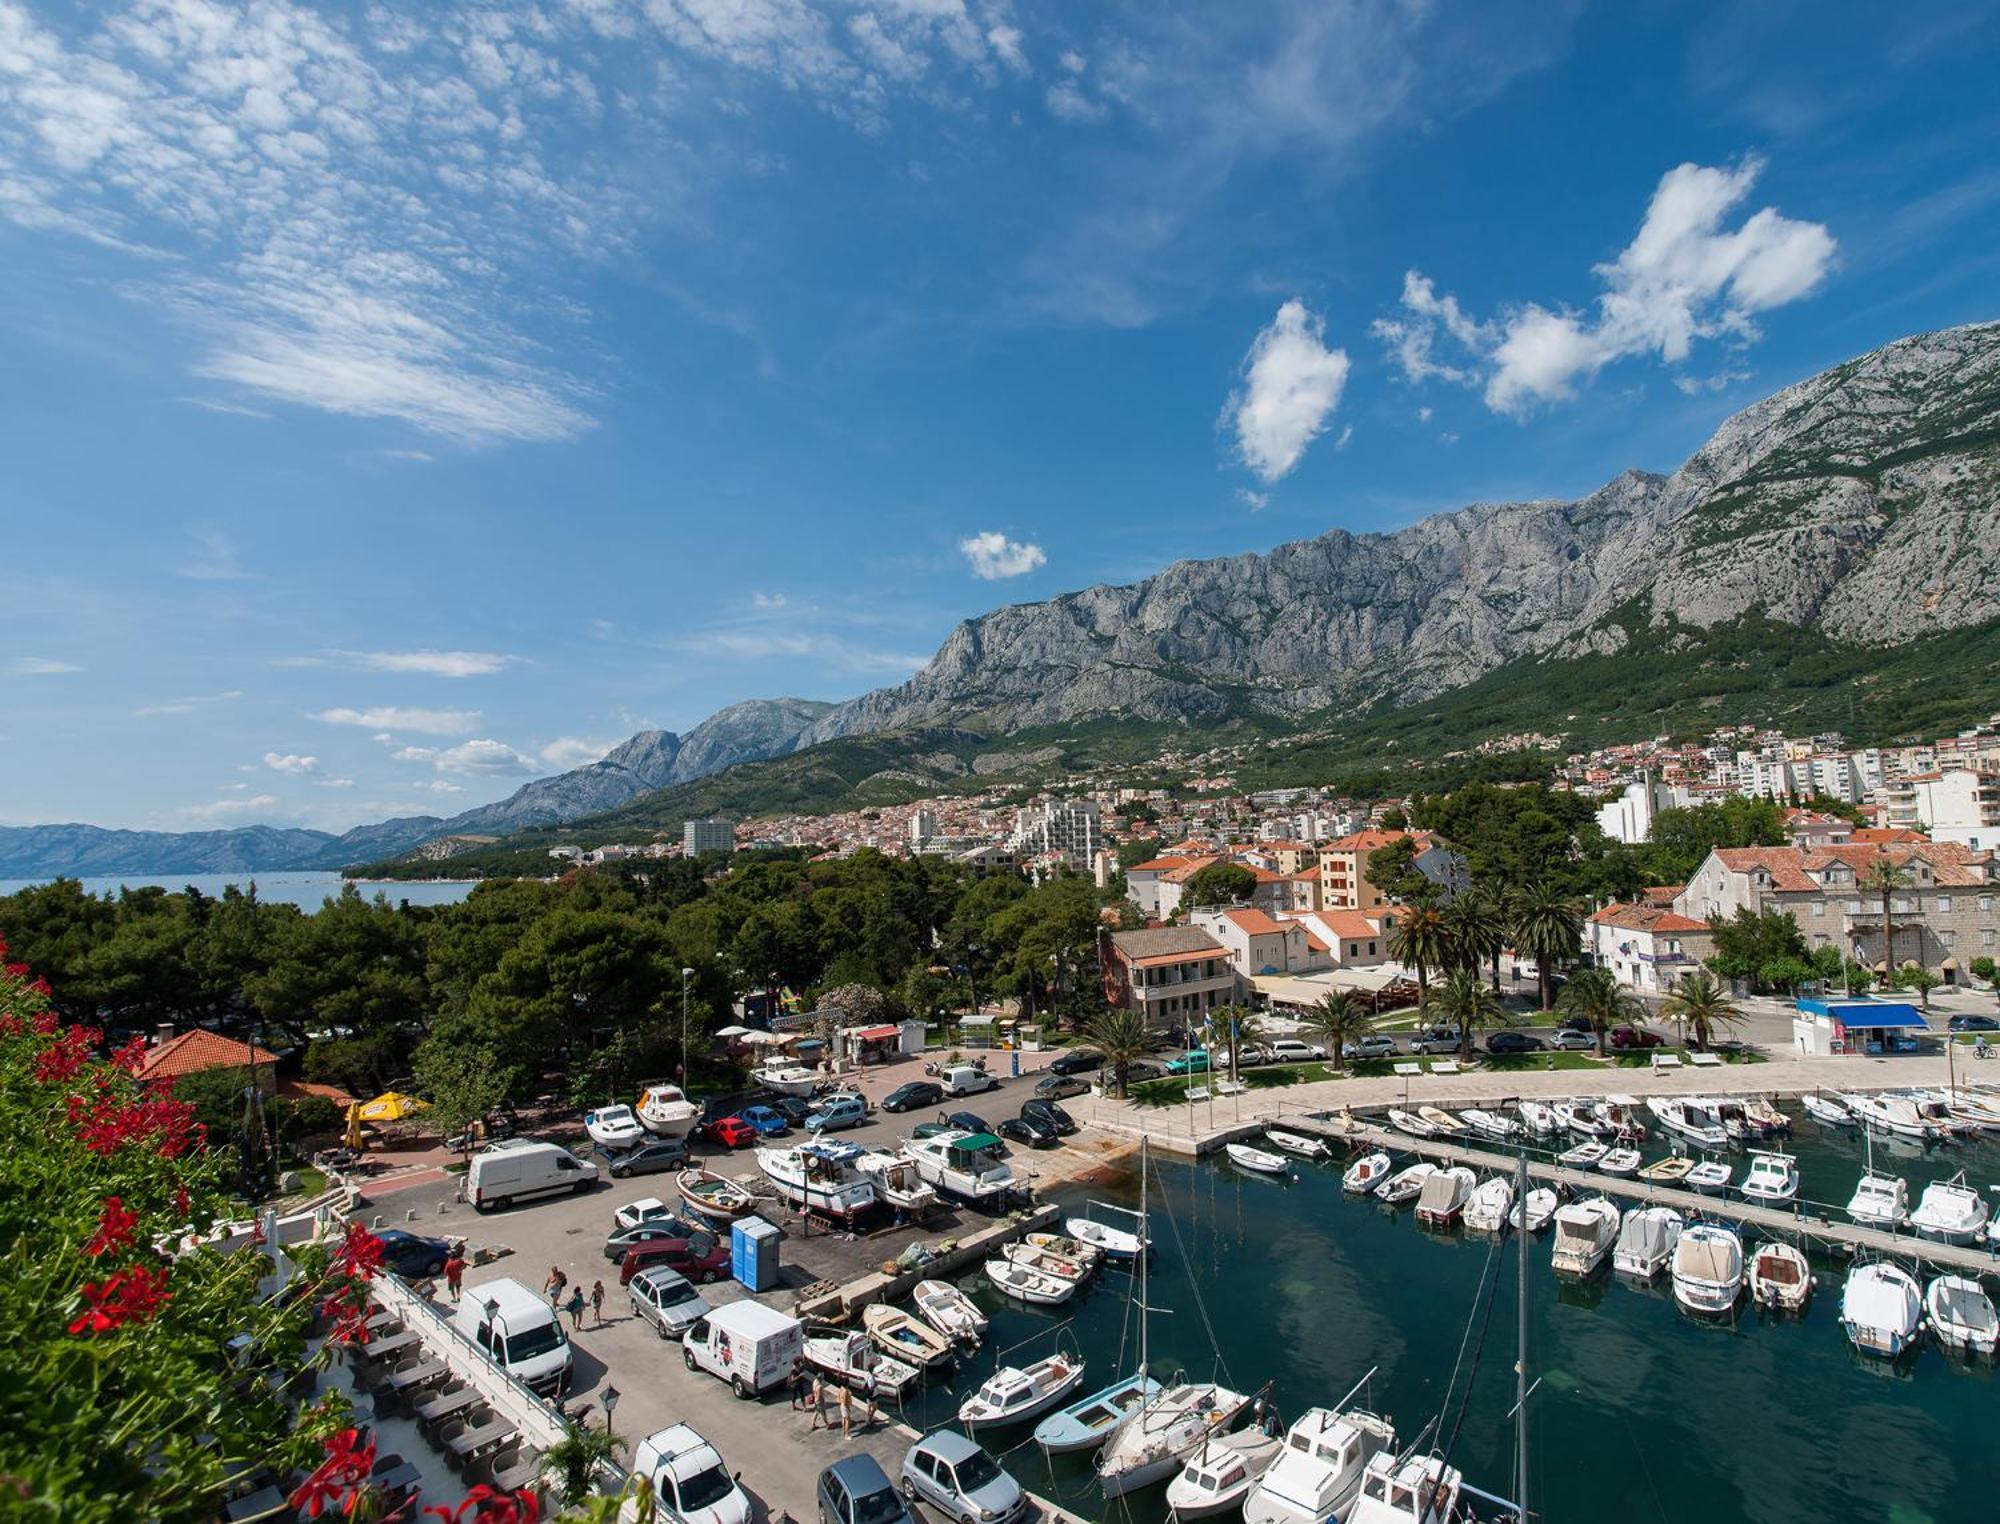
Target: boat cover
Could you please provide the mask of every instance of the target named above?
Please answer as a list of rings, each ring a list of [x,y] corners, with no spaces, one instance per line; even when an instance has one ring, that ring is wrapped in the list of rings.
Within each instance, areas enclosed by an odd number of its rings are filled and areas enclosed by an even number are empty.
[[[1680,1224],[1677,1218],[1667,1214],[1642,1211],[1627,1215],[1618,1242],[1617,1251],[1621,1257],[1636,1257],[1649,1262],[1663,1259],[1680,1235]]]
[[[1703,1235],[1698,1237],[1684,1237],[1680,1240],[1675,1261],[1675,1273],[1683,1278],[1723,1283],[1733,1280],[1741,1273],[1741,1252],[1731,1240]]]
[[[1991,1333],[2000,1327],[2000,1315],[1989,1298],[1976,1286],[1956,1277],[1947,1277],[1933,1283],[1929,1294],[1933,1312],[1950,1325],[1977,1333]]]
[[[1463,1179],[1441,1169],[1424,1181],[1418,1203],[1419,1212],[1447,1212],[1461,1205],[1466,1193]]]

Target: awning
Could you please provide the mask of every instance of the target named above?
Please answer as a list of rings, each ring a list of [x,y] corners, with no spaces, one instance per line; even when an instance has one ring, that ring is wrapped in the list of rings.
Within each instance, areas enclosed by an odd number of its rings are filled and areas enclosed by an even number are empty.
[[[953,1150],[974,1151],[994,1148],[1000,1146],[1000,1139],[989,1133],[972,1133],[951,1140],[949,1145]]]
[[[880,1025],[856,1030],[853,1035],[864,1040],[881,1040],[899,1038],[902,1030],[896,1025]]]
[[[994,1014],[982,1013],[961,1018],[960,1025],[970,1027],[983,1027],[995,1025],[997,1018]]]
[[[1916,1007],[1898,1003],[1882,1003],[1872,1007],[1852,1006],[1836,1006],[1831,1015],[1851,1031],[1858,1030],[1929,1029],[1929,1024]]]
[[[739,1025],[732,1025],[718,1029],[714,1035],[723,1038],[735,1038],[744,1037],[750,1034],[752,1029]]]

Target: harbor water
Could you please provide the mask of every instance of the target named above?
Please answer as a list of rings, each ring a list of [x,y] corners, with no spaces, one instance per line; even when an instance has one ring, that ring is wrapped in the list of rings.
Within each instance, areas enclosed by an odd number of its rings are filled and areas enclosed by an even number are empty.
[[[231,886],[247,893],[254,885],[258,898],[266,902],[295,904],[309,912],[316,912],[328,898],[340,896],[345,881],[338,872],[276,871],[260,873],[212,874],[112,877],[85,877],[80,881],[85,892],[94,896],[115,895],[127,889],[155,887],[177,892],[191,886],[207,897],[218,898]],[[356,881],[355,886],[364,897],[385,896],[392,905],[404,902],[423,906],[453,904],[464,900],[476,884],[469,881],[405,880]],[[36,886],[48,880],[0,880],[0,897]]]
[[[1546,1234],[1530,1246],[1531,1498],[1536,1516],[1552,1520],[1627,1521],[1885,1521],[1896,1524],[1992,1519],[2000,1509],[2000,1470],[1992,1457],[2000,1399],[1991,1368],[1943,1355],[1934,1344],[1894,1366],[1853,1352],[1838,1322],[1844,1262],[1814,1255],[1817,1288],[1803,1316],[1766,1315],[1741,1303],[1733,1322],[1701,1322],[1678,1311],[1665,1277],[1648,1289],[1604,1273],[1583,1286],[1557,1280]],[[1338,1162],[1295,1161],[1290,1181],[1247,1174],[1224,1162],[1155,1161],[1151,1165],[1154,1251],[1149,1273],[1151,1370],[1165,1380],[1178,1368],[1249,1393],[1267,1384],[1282,1420],[1336,1401],[1372,1369],[1366,1404],[1391,1417],[1405,1443],[1438,1419],[1433,1437],[1473,1486],[1513,1495],[1516,1243],[1419,1229],[1411,1210],[1343,1196]],[[1137,1355],[1137,1318],[1127,1272],[1108,1266],[1083,1294],[1054,1309],[1003,1302],[978,1272],[958,1282],[994,1317],[991,1336],[950,1381],[912,1395],[905,1415],[921,1428],[950,1422],[957,1403],[1000,1363],[1020,1363],[1072,1344],[1089,1362],[1085,1393],[1128,1374]],[[1086,1456],[1044,1457],[1021,1424],[982,1436],[1022,1482],[1088,1518],[1163,1519],[1163,1486],[1105,1503]],[[1786,1149],[1799,1161],[1805,1197],[1844,1205],[1864,1167],[1862,1138],[1801,1119]],[[1932,1149],[1876,1143],[1875,1168],[1907,1178],[1914,1206],[1923,1184],[1965,1168],[1980,1190],[2000,1182],[2000,1140]],[[1076,1211],[1091,1198],[1137,1206],[1137,1174],[1057,1198]],[[1479,1298],[1483,1276],[1497,1291],[1489,1319]],[[1747,1158],[1725,1155],[1739,1179]],[[1648,1160],[1667,1152],[1656,1134]]]

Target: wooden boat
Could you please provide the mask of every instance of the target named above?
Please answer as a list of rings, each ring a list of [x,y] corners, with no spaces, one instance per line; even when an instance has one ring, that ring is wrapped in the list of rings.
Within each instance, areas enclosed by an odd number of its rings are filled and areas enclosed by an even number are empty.
[[[1686,1174],[1684,1183],[1691,1189],[1706,1194],[1718,1194],[1727,1190],[1731,1177],[1729,1166],[1712,1159],[1706,1159],[1692,1167]]]
[[[1330,1156],[1330,1151],[1326,1143],[1319,1139],[1280,1129],[1267,1127],[1264,1134],[1266,1140],[1276,1148],[1285,1152],[1312,1159],[1323,1160]]]
[[[1800,1096],[1801,1104],[1810,1116],[1821,1125],[1844,1128],[1857,1126],[1859,1120],[1849,1108],[1837,1101],[1816,1093]]]
[[[885,1354],[861,1330],[807,1335],[802,1342],[802,1354],[808,1365],[840,1384],[857,1391],[866,1391],[872,1376],[878,1395],[898,1396],[922,1378],[917,1367],[897,1357]]]
[[[1235,1510],[1279,1455],[1283,1443],[1281,1439],[1253,1428],[1210,1438],[1186,1460],[1181,1473],[1169,1482],[1165,1496],[1170,1516],[1178,1520],[1199,1519]]]
[[[1034,1430],[1033,1438],[1047,1454],[1070,1453],[1092,1449],[1105,1442],[1118,1427],[1160,1390],[1160,1384],[1149,1376],[1135,1374],[1068,1405],[1043,1419]]]
[[[923,1369],[929,1369],[949,1363],[956,1353],[953,1341],[903,1310],[875,1302],[863,1309],[862,1324],[868,1335],[883,1352]]]
[[[1546,1186],[1530,1189],[1524,1202],[1517,1203],[1509,1215],[1509,1222],[1517,1230],[1540,1233],[1550,1225],[1558,1208],[1558,1197],[1555,1191]]]
[[[1429,1124],[1437,1135],[1448,1137],[1459,1137],[1470,1131],[1468,1125],[1457,1117],[1435,1106],[1425,1105],[1417,1109],[1418,1118]]]
[[[1749,1121],[1761,1128],[1766,1136],[1789,1132],[1792,1126],[1790,1118],[1774,1104],[1764,1098],[1752,1098],[1743,1103],[1744,1114]]]
[[[1976,1356],[1993,1356],[2000,1341],[2000,1316],[1978,1280],[1958,1275],[1943,1275],[1932,1280],[1925,1292],[1926,1321],[1943,1347]]]
[[[1376,1198],[1393,1205],[1412,1199],[1420,1194],[1426,1181],[1437,1169],[1436,1165],[1425,1162],[1419,1162],[1408,1166],[1383,1180],[1375,1189]]]
[[[1019,1422],[1041,1415],[1068,1397],[1081,1384],[1086,1371],[1084,1360],[1058,1353],[1020,1367],[1001,1367],[959,1405],[958,1422],[968,1432]]]
[[[1802,1311],[1810,1297],[1814,1282],[1807,1260],[1800,1250],[1790,1244],[1766,1241],[1750,1257],[1748,1277],[1751,1299],[1756,1305],[1776,1311],[1795,1312]]]
[[[1080,1282],[1063,1280],[1026,1267],[1004,1258],[996,1258],[985,1261],[984,1272],[989,1280],[1003,1295],[1034,1305],[1055,1305],[1066,1301],[1073,1296]]]
[[[1599,1161],[1598,1168],[1602,1174],[1616,1178],[1629,1178],[1636,1174],[1642,1162],[1642,1156],[1636,1148],[1621,1147],[1608,1150]]]
[[[1095,1269],[1106,1256],[1094,1246],[1069,1236],[1044,1232],[1032,1232],[1025,1235],[1022,1241],[1033,1247],[1067,1260]]]
[[[1673,1154],[1639,1170],[1636,1178],[1657,1184],[1673,1184],[1683,1181],[1695,1166],[1694,1161],[1684,1155]]]
[[[1388,1109],[1387,1116],[1392,1127],[1408,1135],[1420,1138],[1430,1138],[1436,1136],[1438,1130],[1426,1120],[1408,1111],[1393,1107]]]
[[[914,1286],[912,1305],[917,1315],[940,1333],[963,1344],[978,1345],[988,1329],[988,1318],[971,1299],[956,1287],[940,1280],[926,1279]]]
[[[1003,1246],[999,1252],[1001,1257],[1028,1270],[1075,1284],[1080,1284],[1092,1274],[1092,1266],[1088,1263],[1054,1254],[1025,1242],[1018,1242]]]
[[[1557,1162],[1568,1167],[1578,1169],[1591,1169],[1597,1167],[1610,1151],[1609,1145],[1593,1139],[1574,1146],[1558,1155]]]
[[[1224,1152],[1233,1164],[1256,1173],[1268,1175],[1284,1175],[1290,1173],[1290,1165],[1283,1156],[1240,1143],[1225,1144]]]
[[[690,1211],[715,1221],[729,1221],[755,1211],[757,1201],[746,1189],[707,1170],[695,1168],[683,1171],[677,1176],[676,1185],[684,1203]]]
[[[1343,1191],[1355,1194],[1367,1194],[1373,1192],[1389,1174],[1392,1166],[1388,1154],[1378,1150],[1369,1153],[1355,1160],[1342,1175]]]

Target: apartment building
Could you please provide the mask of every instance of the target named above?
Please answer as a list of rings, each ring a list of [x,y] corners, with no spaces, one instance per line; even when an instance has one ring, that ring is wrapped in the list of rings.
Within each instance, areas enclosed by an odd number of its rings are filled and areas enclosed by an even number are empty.
[[[1371,911],[1391,902],[1386,894],[1368,879],[1368,857],[1375,851],[1409,837],[1416,846],[1411,865],[1450,896],[1470,887],[1470,874],[1463,857],[1447,848],[1431,833],[1372,829],[1356,832],[1319,847],[1318,862],[1322,882],[1321,903],[1327,909]]]
[[[723,819],[686,820],[683,830],[683,851],[686,856],[694,857],[709,853],[728,853],[734,850],[734,827],[730,821]]]
[[[1886,783],[1879,799],[1884,808],[1883,823],[1887,828],[1923,832],[1935,840],[1955,842],[1976,849],[2000,849],[2000,772],[1958,767],[1933,773],[1915,774]]]
[[[1187,926],[1115,933],[1105,940],[1103,975],[1105,1000],[1114,1007],[1141,1012],[1149,1027],[1161,1028],[1195,1019],[1240,999],[1239,977],[1226,949],[1201,927]]]
[[[1075,798],[1044,800],[1018,810],[1010,845],[1022,859],[1060,857],[1079,866],[1087,866],[1103,842],[1099,808],[1093,800]]]
[[[1681,914],[1668,907],[1649,904],[1613,903],[1595,912],[1585,923],[1584,950],[1596,965],[1610,970],[1621,983],[1641,992],[1664,993],[1683,974],[1699,967],[1715,950],[1715,939],[1706,922]]]

